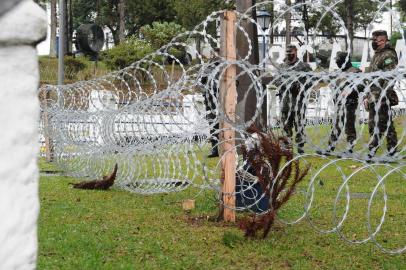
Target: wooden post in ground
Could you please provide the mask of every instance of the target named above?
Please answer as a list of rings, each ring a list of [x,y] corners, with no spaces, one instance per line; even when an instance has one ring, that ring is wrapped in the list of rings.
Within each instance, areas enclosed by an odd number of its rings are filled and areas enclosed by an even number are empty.
[[[220,85],[221,106],[220,110],[224,110],[227,120],[221,123],[222,133],[222,167],[224,175],[224,180],[222,184],[222,190],[224,207],[223,216],[224,221],[229,222],[235,222],[235,198],[236,174],[236,161],[235,138],[235,132],[232,123],[235,123],[236,117],[237,92],[236,87],[236,65],[228,65],[221,78]],[[236,13],[233,11],[226,11],[223,15],[221,23],[221,45],[220,52],[221,56],[229,61],[236,61]]]

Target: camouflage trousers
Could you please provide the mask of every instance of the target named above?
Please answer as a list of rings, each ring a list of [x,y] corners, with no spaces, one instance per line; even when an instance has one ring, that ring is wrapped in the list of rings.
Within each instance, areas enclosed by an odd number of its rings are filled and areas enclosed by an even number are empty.
[[[396,146],[398,142],[397,138],[397,134],[394,126],[390,107],[386,104],[382,104],[378,110],[377,116],[376,113],[375,103],[369,103],[369,133],[372,138],[369,145],[369,149],[374,155],[382,140],[382,138],[386,133],[387,147],[389,152],[396,152]]]
[[[345,130],[344,130],[347,137],[347,141],[351,144],[356,140],[356,130],[355,125],[357,105],[356,103],[350,103],[345,105],[345,110],[342,110],[343,106],[340,104],[337,105],[335,124],[330,136],[329,145],[332,148],[334,148],[342,132],[342,128],[344,125]]]
[[[305,143],[305,120],[306,106],[300,101],[297,107],[295,102],[289,103],[283,101],[281,111],[281,126],[287,137],[292,138],[293,136],[293,128],[295,128],[296,134],[295,139],[296,144],[297,142],[298,149],[302,149]]]
[[[206,110],[206,118],[210,126],[210,141],[212,148],[212,153],[216,154],[218,153],[219,135],[219,130],[220,128],[216,113],[215,112],[217,105],[214,100],[215,98],[212,93],[206,92],[204,95],[204,102]],[[215,94],[218,92],[214,91],[212,92]]]

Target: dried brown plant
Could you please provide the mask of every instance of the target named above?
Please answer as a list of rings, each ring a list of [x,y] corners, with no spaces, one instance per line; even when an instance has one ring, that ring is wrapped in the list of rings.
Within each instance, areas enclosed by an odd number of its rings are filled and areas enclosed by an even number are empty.
[[[292,147],[288,142],[287,138],[283,137],[277,137],[271,132],[266,133],[260,132],[254,125],[248,129],[249,133],[257,135],[258,141],[249,149],[243,144],[242,149],[243,157],[256,176],[264,194],[265,198],[269,200],[269,210],[264,214],[259,216],[254,215],[241,219],[239,226],[245,232],[245,237],[255,237],[259,231],[263,231],[263,239],[267,236],[274,223],[278,211],[291,197],[294,193],[296,186],[302,181],[309,171],[310,166],[301,169],[298,160],[292,161],[294,157]],[[288,162],[290,163],[280,172],[281,167]]]
[[[116,162],[113,172],[109,175],[105,176],[100,180],[85,181],[78,183],[69,183],[74,187],[72,188],[83,189],[89,189],[106,190],[110,188],[114,183],[116,176],[118,168],[118,166]]]

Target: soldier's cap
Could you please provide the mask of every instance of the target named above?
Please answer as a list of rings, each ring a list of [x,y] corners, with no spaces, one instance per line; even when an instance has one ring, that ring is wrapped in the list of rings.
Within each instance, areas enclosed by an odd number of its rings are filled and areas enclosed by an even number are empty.
[[[293,54],[297,51],[297,47],[295,45],[291,44],[287,46],[286,49],[286,54]]]
[[[373,32],[372,35],[374,37],[383,36],[388,37],[387,31],[383,30],[377,30]]]

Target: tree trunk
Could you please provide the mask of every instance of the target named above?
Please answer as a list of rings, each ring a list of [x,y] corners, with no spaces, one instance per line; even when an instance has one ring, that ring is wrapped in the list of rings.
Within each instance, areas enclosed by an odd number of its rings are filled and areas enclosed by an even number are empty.
[[[270,5],[270,11],[269,9],[270,15],[270,21],[271,25],[270,32],[270,44],[273,45],[274,43],[274,28],[275,16],[275,12],[274,3],[273,3],[271,4]]]
[[[285,40],[286,48],[291,42],[291,14],[290,10],[288,11],[287,11],[285,15],[286,27],[286,42]],[[285,0],[285,1],[287,8],[290,8],[291,4],[291,0]]]
[[[50,23],[50,57],[56,57],[57,54],[56,49],[56,39],[57,19],[57,15],[56,10],[57,4],[57,0],[51,0],[50,3],[51,14]]]
[[[68,19],[67,23],[68,27],[68,53],[71,54],[73,53],[73,10],[73,2],[72,0],[68,0],[68,8],[67,13]]]
[[[110,30],[112,34],[114,45],[118,45],[120,42],[119,37],[118,30],[116,30],[111,27],[109,27]]]
[[[119,17],[119,21],[118,36],[119,42],[122,42],[125,38],[125,0],[119,0],[118,7]]]
[[[238,91],[237,100],[237,115],[239,116],[239,120],[243,123],[252,119],[256,112],[257,98],[254,91],[248,91],[252,85],[252,79],[237,66],[237,74],[241,74],[238,79],[237,93]],[[257,27],[249,21],[242,21],[240,25],[248,36],[251,42],[251,51],[246,37],[241,31],[237,31],[236,39],[237,41],[237,50],[239,54],[239,59],[246,57],[250,52],[250,56],[248,62],[254,65],[258,65],[259,61],[258,38]],[[254,6],[256,2],[255,0],[236,0],[236,8],[238,12],[243,13]],[[255,9],[252,9],[252,18],[256,21],[256,14]],[[266,119],[258,117],[257,120],[266,123]],[[260,127],[265,126],[258,123],[257,126]]]
[[[345,3],[346,15],[346,27],[349,33],[349,37],[350,41],[349,47],[352,54],[353,53],[353,49],[354,31],[354,24],[353,26],[354,18],[354,8],[353,1],[351,0],[345,0],[344,5]]]
[[[65,31],[64,29],[65,38],[64,42],[65,46],[65,55],[69,55],[70,54],[69,37],[69,18],[68,1],[70,0],[63,0],[65,15]]]
[[[303,14],[302,19],[303,20],[306,34],[306,42],[308,45],[309,41],[309,22],[308,9],[307,4],[304,4],[302,10]]]

